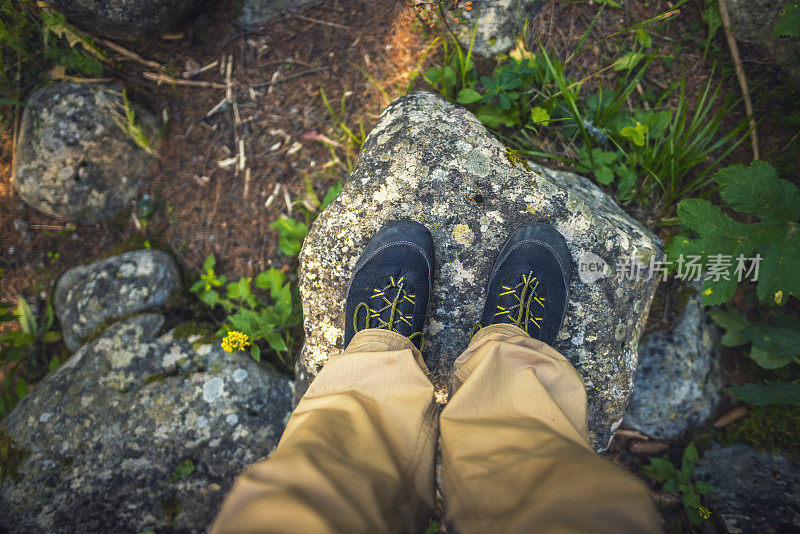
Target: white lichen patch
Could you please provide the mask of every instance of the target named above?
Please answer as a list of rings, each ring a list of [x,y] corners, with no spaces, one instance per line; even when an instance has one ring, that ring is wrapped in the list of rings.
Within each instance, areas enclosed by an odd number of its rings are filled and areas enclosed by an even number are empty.
[[[206,402],[211,403],[221,397],[224,392],[224,381],[219,377],[215,377],[206,381],[203,385],[202,392],[203,398]]]
[[[240,383],[248,377],[248,373],[245,369],[241,368],[237,368],[232,374],[233,379],[235,383]]]
[[[475,273],[463,265],[460,260],[456,259],[455,260],[442,266],[442,273],[455,284],[474,283],[475,279]]]

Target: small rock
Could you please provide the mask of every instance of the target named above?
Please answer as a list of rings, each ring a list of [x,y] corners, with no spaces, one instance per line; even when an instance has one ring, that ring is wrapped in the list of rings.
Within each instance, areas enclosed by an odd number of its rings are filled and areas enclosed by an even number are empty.
[[[712,512],[719,513],[729,532],[738,533],[779,534],[800,531],[800,465],[791,462],[781,455],[758,451],[746,445],[736,444],[724,447],[714,443],[703,455],[696,467],[695,478],[713,485],[716,490],[705,497],[711,505]]]
[[[456,28],[456,33],[463,46],[469,47],[474,31],[475,35],[473,52],[484,57],[492,57],[499,53],[509,51],[514,45],[515,39],[521,31],[526,20],[530,21],[537,16],[543,4],[543,0],[472,0],[473,7],[470,11],[462,10],[460,14],[461,22]]]
[[[274,18],[284,15],[288,15],[301,9],[331,0],[245,0],[242,9],[242,15],[239,20],[242,23],[252,26],[257,26],[262,25]]]
[[[142,314],[114,324],[99,338],[86,345],[36,386],[2,423],[25,454],[14,480],[5,480],[0,488],[0,532],[138,532],[149,530],[176,532],[203,532],[211,522],[238,474],[247,466],[268,455],[277,444],[292,406],[289,380],[272,376],[244,352],[227,354],[217,345],[202,356],[185,341],[170,334],[155,338],[163,319],[158,314]],[[196,467],[192,473],[171,483],[176,467],[188,460]],[[208,383],[225,392],[210,403],[203,399]],[[182,355],[173,366],[163,367],[163,355],[178,350]]]
[[[38,90],[31,95],[23,112],[17,151],[15,182],[20,197],[31,206],[49,215],[77,222],[92,223],[111,217],[129,205],[152,160],[152,156],[134,142],[131,136],[120,126],[119,121],[125,121],[120,88],[113,85],[101,85],[67,82],[58,82]],[[137,122],[149,139],[155,139],[156,119],[142,108],[133,105]]]
[[[165,252],[153,249],[144,249],[125,253],[69,270],[57,282],[54,294],[54,309],[61,325],[65,343],[71,351],[76,351],[92,336],[100,335],[103,327],[129,315],[163,306],[180,282],[180,275],[173,259]]]
[[[639,345],[639,360],[630,405],[624,419],[625,423],[659,439],[672,439],[688,429],[703,423],[712,413],[720,398],[721,384],[719,330],[705,312],[699,291],[688,297],[686,306],[670,332],[656,332],[646,337]]]
[[[152,37],[175,30],[182,23],[203,4],[203,0],[52,0],[51,5],[66,15],[69,21],[83,28],[91,33],[122,40],[139,40]]]
[[[385,110],[360,152],[355,172],[349,177],[337,199],[316,219],[300,255],[300,287],[305,311],[305,342],[297,371],[297,396],[317,373],[329,356],[343,349],[344,303],[353,267],[367,242],[384,223],[406,217],[425,224],[432,234],[436,248],[437,269],[425,335],[425,353],[436,387],[445,390],[454,359],[467,347],[471,330],[481,315],[488,275],[504,240],[521,224],[532,221],[548,222],[564,235],[575,263],[589,251],[613,266],[634,256],[641,266],[662,255],[660,240],[630,217],[596,186],[581,176],[533,166],[533,173],[508,161],[507,151],[470,112],[429,93],[418,92],[394,101]],[[590,434],[594,447],[605,449],[627,406],[637,362],[637,346],[657,280],[653,279],[605,276],[591,283],[582,282],[575,271],[570,281],[570,299],[564,326],[554,346],[582,373],[588,393]]]

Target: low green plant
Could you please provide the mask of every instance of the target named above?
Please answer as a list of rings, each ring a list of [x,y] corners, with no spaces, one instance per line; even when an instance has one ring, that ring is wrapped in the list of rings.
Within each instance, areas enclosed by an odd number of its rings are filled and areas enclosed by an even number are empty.
[[[334,134],[340,141],[329,139],[323,136],[317,136],[317,139],[328,147],[332,161],[345,173],[349,174],[353,172],[357,155],[364,143],[367,135],[363,122],[359,117],[357,127],[350,127],[346,120],[346,101],[349,91],[343,91],[338,111],[333,107],[326,94],[324,88],[320,86],[320,96],[330,116],[333,126]]]
[[[706,483],[692,480],[697,462],[699,458],[697,450],[694,444],[689,444],[683,453],[680,468],[676,468],[672,462],[665,458],[652,458],[649,465],[644,465],[640,468],[644,474],[654,481],[662,483],[662,490],[667,492],[680,494],[683,506],[692,525],[700,527],[704,521],[710,518],[710,511],[702,505],[702,495],[712,492],[714,488]]]
[[[760,322],[750,322],[739,313],[731,309],[717,308],[708,312],[713,321],[719,326],[725,329],[725,333],[720,340],[723,345],[731,347],[743,347],[750,343],[749,357],[765,369],[777,369],[794,362],[800,365],[800,321],[786,314],[777,314],[776,324],[772,324]]]
[[[196,470],[196,466],[192,460],[187,458],[182,462],[176,466],[173,472],[167,480],[167,484],[173,484],[180,480],[189,476]]]
[[[778,177],[773,167],[768,162],[754,161],[751,166],[733,165],[718,171],[713,178],[719,185],[719,196],[731,210],[745,214],[747,219],[758,219],[754,222],[744,222],[725,213],[721,208],[704,199],[685,199],[678,204],[678,216],[682,225],[691,232],[676,235],[670,240],[667,249],[670,260],[675,261],[681,256],[699,256],[706,267],[722,256],[734,259],[760,254],[759,274],[756,293],[762,302],[777,305],[783,305],[790,295],[800,297],[800,193],[794,184]],[[706,277],[702,290],[704,304],[711,305],[724,303],[733,297],[739,281],[733,276]]]
[[[791,406],[800,407],[800,383],[796,382],[776,382],[774,383],[758,384],[754,383],[750,384],[745,384],[728,388],[732,393],[742,401],[753,406]]]
[[[224,315],[216,320],[220,326],[216,333],[217,337],[222,339],[222,347],[229,352],[248,349],[254,360],[260,361],[262,348],[267,346],[275,352],[278,358],[287,368],[291,368],[292,363],[288,358],[292,329],[299,326],[302,314],[298,295],[293,294],[290,283],[282,271],[272,268],[258,274],[255,279],[242,277],[235,281],[228,282],[226,277],[215,273],[216,259],[213,254],[207,257],[203,265],[204,273],[189,289],[204,303],[212,309],[221,309]]]
[[[0,0],[0,92],[3,96],[0,100],[2,119],[6,123],[13,115],[11,108],[22,105],[22,97],[41,82],[42,78],[61,79],[76,76],[102,76],[103,64],[108,61],[106,55],[96,47],[92,38],[80,32],[66,22],[65,17],[44,3],[30,0]]]
[[[20,294],[16,308],[5,304],[0,304],[0,323],[12,323],[11,327],[0,335],[0,367],[3,367],[6,378],[0,392],[0,417],[5,416],[28,392],[28,384],[24,378],[16,376],[18,369],[23,362],[33,366],[46,366],[51,371],[61,363],[58,355],[48,359],[47,345],[59,341],[62,333],[51,329],[55,319],[52,306],[48,301],[45,311],[45,321],[41,326],[26,300]]]
[[[336,183],[328,188],[324,197],[320,200],[313,189],[309,180],[306,180],[306,197],[300,202],[304,208],[304,215],[305,221],[300,221],[283,215],[277,220],[271,223],[270,227],[277,231],[279,238],[278,247],[280,251],[289,256],[295,256],[299,254],[304,240],[308,233],[311,224],[318,214],[328,206],[336,197],[342,188],[342,183]]]

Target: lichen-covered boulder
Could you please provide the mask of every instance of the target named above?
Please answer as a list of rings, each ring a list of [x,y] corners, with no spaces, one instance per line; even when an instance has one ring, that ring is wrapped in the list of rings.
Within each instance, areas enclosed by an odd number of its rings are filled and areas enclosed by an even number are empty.
[[[714,491],[705,497],[711,505],[712,512],[720,515],[728,533],[780,534],[800,531],[800,464],[791,461],[778,454],[758,451],[746,445],[736,444],[723,447],[715,442],[703,455],[696,467],[695,478],[710,484],[714,487]]]
[[[429,93],[419,92],[396,100],[387,107],[362,149],[355,169],[336,200],[316,219],[300,255],[300,288],[304,306],[305,345],[299,360],[297,394],[316,375],[330,355],[343,348],[344,306],[348,282],[358,257],[372,235],[386,222],[407,217],[427,225],[435,241],[437,268],[425,332],[425,352],[440,399],[444,399],[451,363],[467,346],[471,330],[481,315],[488,275],[502,243],[515,228],[528,221],[549,222],[564,235],[575,263],[592,253],[611,265],[633,256],[642,267],[662,255],[661,242],[586,179],[573,174],[542,169],[530,172],[509,158],[507,151],[471,113]],[[598,450],[605,447],[627,408],[637,361],[637,345],[655,288],[655,279],[604,276],[584,283],[575,271],[570,282],[570,300],[564,325],[555,345],[584,376],[589,398],[589,422],[592,442]]]
[[[94,34],[98,34],[115,39],[128,40],[140,40],[152,37],[174,30],[205,2],[203,0],[53,0],[49,3],[66,15],[69,21]]]
[[[163,319],[157,314],[141,314],[115,324],[46,377],[22,400],[2,423],[5,440],[13,439],[16,462],[13,473],[0,483],[0,532],[81,532],[204,531],[214,517],[237,475],[248,465],[268,455],[276,446],[291,408],[291,392],[288,380],[270,375],[246,353],[227,354],[215,346],[175,338],[171,333],[155,338]]]
[[[57,282],[53,299],[55,312],[60,322],[65,343],[70,350],[76,351],[89,339],[98,335],[110,324],[129,315],[163,306],[180,283],[180,276],[174,260],[165,252],[153,249],[142,249],[121,254],[83,266],[76,267],[66,272]]]
[[[639,361],[629,408],[624,419],[625,423],[659,439],[672,439],[688,429],[702,424],[712,413],[721,396],[721,372],[720,367],[719,330],[705,312],[699,291],[687,287],[686,291],[695,293],[689,296],[684,310],[669,332],[654,332],[642,340],[639,347]]]
[[[773,29],[784,12],[784,7],[790,4],[785,0],[727,0],[726,4],[729,12],[733,32],[737,38],[758,47],[787,72],[795,83],[800,83],[800,41],[795,37],[773,35]]]
[[[472,0],[472,9],[468,11],[462,9],[460,15],[461,23],[456,26],[456,32],[460,41],[464,46],[469,47],[474,33],[475,37],[473,50],[476,54],[487,57],[492,57],[498,53],[505,52],[512,48],[516,38],[523,28],[523,24],[537,16],[543,4],[542,0]]]
[[[81,223],[94,223],[115,215],[130,204],[152,160],[152,155],[135,143],[131,135],[122,126],[126,121],[121,92],[118,86],[59,82],[38,90],[31,95],[23,112],[16,156],[15,185],[20,197],[31,206],[49,215]],[[137,124],[150,139],[155,139],[156,120],[148,111],[132,104]]]

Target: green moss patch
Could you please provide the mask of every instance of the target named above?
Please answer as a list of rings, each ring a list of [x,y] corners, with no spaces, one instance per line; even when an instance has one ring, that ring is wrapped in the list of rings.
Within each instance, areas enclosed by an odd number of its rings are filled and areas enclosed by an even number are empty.
[[[6,426],[0,429],[0,483],[4,482],[6,478],[10,478],[14,482],[19,482],[22,478],[19,472],[19,468],[29,455],[29,452],[19,447],[16,441],[10,436],[6,434]]]
[[[754,407],[747,416],[732,424],[721,433],[719,440],[724,446],[739,442],[748,444],[759,450],[767,452],[777,452],[793,460],[800,460],[800,408],[789,406],[770,406],[766,407]]]

